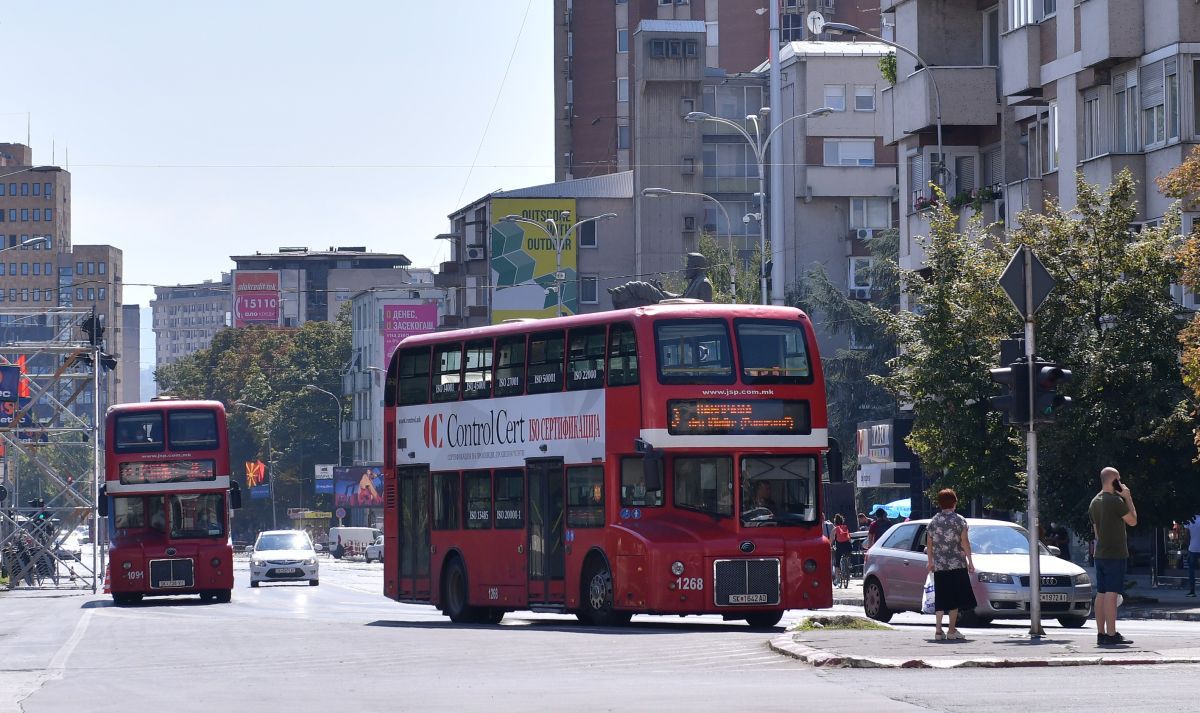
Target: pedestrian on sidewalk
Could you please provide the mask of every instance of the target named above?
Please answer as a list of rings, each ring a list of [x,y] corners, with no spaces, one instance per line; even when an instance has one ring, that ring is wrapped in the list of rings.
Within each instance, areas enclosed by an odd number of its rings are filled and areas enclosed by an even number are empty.
[[[960,610],[974,610],[978,603],[972,590],[971,577],[975,570],[968,534],[969,527],[965,518],[955,512],[957,497],[954,490],[947,488],[938,492],[937,504],[941,511],[931,519],[927,528],[927,542],[926,551],[929,571],[934,575],[935,623],[935,640],[962,640],[964,636],[956,629]],[[949,632],[943,633],[942,622],[944,612],[949,614]]]
[[[1097,624],[1097,645],[1112,645],[1133,643],[1115,630],[1119,596],[1123,593],[1127,559],[1129,555],[1126,527],[1137,525],[1137,514],[1129,489],[1122,484],[1119,472],[1114,467],[1106,467],[1100,471],[1101,490],[1089,504],[1089,512],[1096,540],[1094,561],[1095,565],[1096,593],[1094,611]]]
[[[1200,557],[1200,515],[1197,515],[1187,524],[1186,529],[1188,536],[1187,555],[1189,590],[1185,596],[1192,597],[1196,597],[1196,577],[1195,577],[1197,561]]]
[[[891,525],[884,508],[880,507],[873,512],[874,518],[868,528],[868,540],[867,545],[868,549],[878,541],[888,529]]]

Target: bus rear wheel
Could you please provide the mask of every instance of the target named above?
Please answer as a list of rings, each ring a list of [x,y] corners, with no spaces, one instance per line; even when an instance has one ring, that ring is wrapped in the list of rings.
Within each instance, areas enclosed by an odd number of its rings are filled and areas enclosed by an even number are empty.
[[[756,629],[766,629],[775,627],[782,619],[783,613],[781,612],[760,612],[747,615],[746,620],[749,626]]]
[[[478,621],[475,609],[468,604],[468,588],[466,571],[461,559],[456,557],[448,565],[442,577],[441,596],[441,606],[443,613],[456,623],[470,623]]]
[[[632,617],[631,613],[614,610],[614,588],[611,570],[603,560],[596,559],[586,568],[582,579],[581,606],[578,617],[585,623],[597,626],[618,626],[628,623]]]
[[[482,624],[495,625],[499,624],[507,612],[499,608],[481,608],[477,617],[477,621]]]

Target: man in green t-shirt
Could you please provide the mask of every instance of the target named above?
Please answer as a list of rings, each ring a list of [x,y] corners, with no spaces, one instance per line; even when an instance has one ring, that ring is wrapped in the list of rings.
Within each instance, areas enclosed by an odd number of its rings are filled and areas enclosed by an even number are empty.
[[[1098,630],[1097,645],[1127,644],[1132,643],[1116,631],[1116,618],[1119,596],[1123,591],[1128,552],[1126,526],[1137,526],[1137,515],[1129,489],[1121,484],[1119,472],[1115,468],[1107,467],[1100,472],[1101,490],[1089,504],[1089,515],[1092,522],[1096,541],[1094,557],[1096,594],[1094,612]]]

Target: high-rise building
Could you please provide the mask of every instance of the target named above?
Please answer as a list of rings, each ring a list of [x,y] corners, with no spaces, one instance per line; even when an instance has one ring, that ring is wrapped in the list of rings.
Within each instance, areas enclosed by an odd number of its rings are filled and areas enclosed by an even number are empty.
[[[119,403],[126,403],[141,401],[140,329],[141,321],[140,305],[121,306],[121,330],[119,334],[121,358],[119,362],[121,377],[121,387],[119,395]]]
[[[218,331],[230,325],[232,305],[230,273],[223,273],[219,281],[208,280],[195,284],[155,287],[155,299],[150,302],[156,345],[156,368],[170,364],[209,346]]]
[[[671,22],[692,21],[702,27],[704,68],[721,69],[728,75],[748,71],[759,65],[769,53],[769,14],[763,4],[737,0],[554,0],[555,178],[559,181],[633,169],[631,130],[644,86],[633,79],[633,66],[644,49],[631,40],[640,23],[647,20]],[[806,21],[810,14],[817,11],[827,21],[847,22],[877,34],[880,28],[879,0],[773,0],[781,3],[780,42],[833,39],[826,32],[814,37]],[[687,59],[681,46],[678,59]]]
[[[101,414],[110,405],[123,402],[123,370],[119,367],[125,359],[139,360],[139,347],[133,343],[131,353],[124,353],[124,337],[122,293],[123,251],[110,245],[88,245],[76,244],[69,255],[72,265],[70,271],[74,279],[70,287],[63,286],[62,293],[71,292],[72,309],[79,311],[93,311],[104,328],[102,349],[117,359],[118,368],[102,370]],[[80,396],[84,404],[88,403],[87,394]],[[137,338],[136,331],[130,337]]]

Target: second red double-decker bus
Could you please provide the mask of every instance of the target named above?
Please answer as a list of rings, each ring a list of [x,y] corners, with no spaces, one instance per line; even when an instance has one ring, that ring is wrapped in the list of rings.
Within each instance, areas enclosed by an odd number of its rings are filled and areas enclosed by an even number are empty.
[[[410,337],[400,345],[389,365],[385,403],[385,594],[398,601],[435,603],[454,621],[497,622],[511,610],[573,612],[590,624],[623,624],[633,614],[718,614],[764,627],[776,625],[786,609],[831,606],[830,547],[823,536],[820,500],[823,451],[828,447],[824,384],[810,320],[797,308],[680,302],[626,310],[515,323]]]
[[[105,487],[101,499],[101,515],[108,517],[110,543],[107,582],[116,603],[135,603],[144,596],[198,594],[205,599],[228,603],[233,586],[233,562],[230,528],[230,509],[240,507],[240,493],[231,481],[225,411],[220,401],[180,401],[163,399],[145,403],[115,405],[107,411],[105,427]]]

